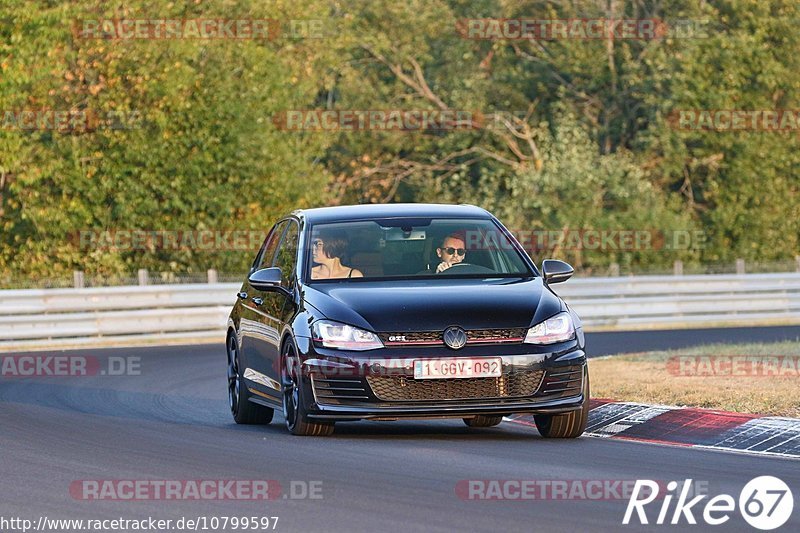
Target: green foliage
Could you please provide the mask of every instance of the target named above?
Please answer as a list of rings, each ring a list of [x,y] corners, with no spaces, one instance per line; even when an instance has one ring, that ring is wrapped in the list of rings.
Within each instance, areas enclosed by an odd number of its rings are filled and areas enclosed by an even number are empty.
[[[623,265],[665,267],[678,258],[688,262],[788,259],[800,250],[799,142],[797,133],[680,130],[669,118],[684,109],[799,109],[798,4],[789,1],[721,0],[699,3],[680,0],[587,0],[556,3],[542,0],[414,0],[399,3],[386,0],[219,1],[184,3],[136,0],[124,3],[1,0],[0,7],[0,110],[67,109],[123,117],[122,128],[71,132],[0,129],[0,276],[60,276],[77,269],[110,277],[140,268],[176,271],[241,271],[252,259],[251,251],[83,249],[75,236],[80,230],[266,230],[276,217],[295,208],[336,203],[391,201],[471,202],[488,208],[514,229],[704,230],[710,240],[702,251],[550,250],[584,268]],[[71,31],[75,20],[109,18],[215,18],[323,19],[325,38],[260,40],[97,40],[76,38]],[[562,19],[598,17],[701,21],[702,34],[647,40],[469,40],[458,35],[462,18],[513,18]],[[283,111],[298,109],[466,110],[474,113],[482,127],[464,131],[280,131],[272,119]]]
[[[551,251],[581,267],[604,265],[611,263],[659,265],[677,259],[692,260],[697,254],[690,249],[679,251],[664,249],[660,237],[674,231],[693,230],[692,218],[680,212],[676,200],[663,193],[647,179],[631,154],[624,151],[603,155],[598,152],[585,127],[580,126],[574,116],[566,114],[559,117],[552,131],[547,124],[541,124],[539,141],[543,162],[540,172],[530,167],[513,173],[500,169],[475,179],[467,175],[454,175],[443,195],[448,201],[482,205],[498,215],[510,229],[539,232],[555,230],[577,239],[584,230],[604,231],[609,236],[615,231],[636,230],[648,236],[652,244],[627,251],[613,248],[620,242],[618,238],[604,249],[594,249],[584,240],[579,241],[583,246],[569,246],[567,241],[561,248],[555,248],[555,239],[540,241],[541,253]]]
[[[4,8],[5,30],[0,46],[4,74],[0,86],[0,109],[88,110],[103,117],[112,112],[125,119],[114,128],[99,128],[93,131],[0,131],[0,171],[5,177],[2,202],[3,225],[0,270],[37,276],[56,275],[76,269],[109,274],[143,268],[203,272],[210,267],[238,271],[251,261],[251,252],[211,253],[194,250],[134,250],[82,249],[74,233],[83,230],[263,230],[289,207],[325,203],[326,171],[314,159],[328,141],[324,138],[303,139],[277,130],[271,117],[280,110],[307,107],[316,96],[319,79],[314,77],[318,64],[331,60],[321,40],[290,41],[110,40],[74,39],[70,32],[71,22],[89,18],[134,18],[136,13],[154,13],[163,18],[265,18],[257,2],[204,8],[141,2],[116,12],[99,2],[92,6],[54,3],[49,8],[36,1]],[[288,3],[273,5],[267,16],[300,19],[302,13]]]

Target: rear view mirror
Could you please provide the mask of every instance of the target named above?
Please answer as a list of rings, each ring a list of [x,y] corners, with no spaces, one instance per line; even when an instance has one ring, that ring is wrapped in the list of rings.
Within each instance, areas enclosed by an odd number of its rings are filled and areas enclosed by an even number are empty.
[[[383,238],[387,241],[397,241],[420,240],[425,240],[426,236],[425,230],[414,229],[410,226],[406,227],[395,227],[384,229],[384,234]]]
[[[544,278],[547,283],[558,283],[566,281],[573,275],[574,271],[573,267],[567,263],[559,260],[547,259],[542,262],[542,271]]]

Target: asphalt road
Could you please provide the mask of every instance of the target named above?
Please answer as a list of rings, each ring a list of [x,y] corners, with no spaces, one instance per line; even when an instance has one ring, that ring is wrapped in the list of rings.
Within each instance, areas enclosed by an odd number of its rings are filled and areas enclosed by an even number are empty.
[[[678,349],[706,344],[732,344],[760,342],[800,341],[800,326],[771,326],[773,327],[731,328],[716,328],[677,330],[654,330],[623,332],[591,332],[586,334],[590,356],[596,356],[670,349]]]
[[[547,442],[532,428],[506,422],[492,429],[469,429],[460,420],[340,423],[333,438],[305,438],[288,435],[279,414],[269,426],[236,426],[229,415],[225,387],[225,359],[222,345],[70,352],[97,357],[102,369],[110,357],[140,357],[140,375],[76,377],[0,378],[0,518],[22,517],[37,521],[39,517],[98,519],[171,519],[222,516],[279,516],[278,531],[635,531],[648,528],[621,524],[628,500],[486,501],[461,499],[455,491],[459,480],[631,480],[647,478],[666,482],[691,478],[706,486],[710,495],[725,493],[737,498],[746,481],[765,474],[781,477],[794,491],[796,505],[791,521],[780,530],[800,530],[800,461],[594,438]],[[285,494],[307,482],[321,482],[321,499],[279,498],[273,501],[80,500],[71,495],[70,486],[78,480],[124,480],[268,479],[279,482]],[[723,527],[693,526],[697,529],[753,531],[736,512]],[[683,530],[687,523],[677,526],[649,526],[653,530]],[[653,523],[661,503],[653,503],[648,515]],[[694,515],[702,523],[702,509]]]

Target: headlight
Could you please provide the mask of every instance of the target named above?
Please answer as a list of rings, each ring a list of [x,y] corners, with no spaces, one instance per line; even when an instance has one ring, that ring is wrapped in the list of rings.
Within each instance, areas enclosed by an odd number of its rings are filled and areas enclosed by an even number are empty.
[[[375,349],[384,347],[381,341],[374,333],[344,324],[330,321],[321,320],[314,323],[312,329],[314,337],[314,341],[320,343],[323,347],[358,351]]]
[[[551,344],[572,339],[575,335],[575,331],[572,319],[568,312],[562,312],[530,328],[527,333],[524,342],[534,344]]]

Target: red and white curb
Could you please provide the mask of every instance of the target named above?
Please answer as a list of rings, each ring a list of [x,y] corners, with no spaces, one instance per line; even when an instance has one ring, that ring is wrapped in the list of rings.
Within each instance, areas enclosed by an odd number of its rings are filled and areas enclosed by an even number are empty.
[[[593,399],[585,436],[637,441],[795,458],[800,458],[800,419],[780,417],[763,417],[756,415],[701,409]],[[510,422],[534,427],[530,415],[515,415],[505,419]]]

